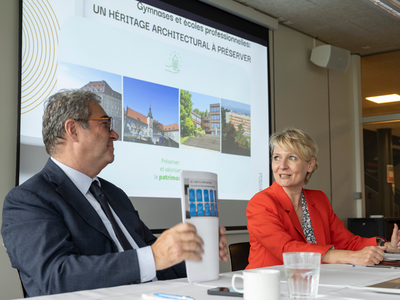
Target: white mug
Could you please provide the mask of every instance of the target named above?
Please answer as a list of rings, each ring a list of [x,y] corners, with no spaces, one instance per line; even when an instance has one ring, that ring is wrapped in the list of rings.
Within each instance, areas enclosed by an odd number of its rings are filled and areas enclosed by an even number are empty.
[[[271,269],[252,269],[250,270],[244,270],[242,275],[238,274],[234,274],[232,278],[232,288],[237,292],[242,293],[245,300],[280,300],[280,271]],[[243,282],[243,289],[239,289],[235,286],[235,282],[236,278],[242,278]]]

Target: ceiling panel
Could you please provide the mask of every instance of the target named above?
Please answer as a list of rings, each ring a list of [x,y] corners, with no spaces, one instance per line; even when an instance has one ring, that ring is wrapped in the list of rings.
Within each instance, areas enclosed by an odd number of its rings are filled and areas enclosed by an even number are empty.
[[[284,25],[318,39],[325,43],[331,44],[338,47],[349,50],[352,54],[359,54],[363,56],[391,51],[400,50],[400,19],[393,16],[367,0],[234,0],[237,2],[250,7],[254,9],[277,19],[282,18],[279,24]],[[370,49],[362,49],[368,45]]]

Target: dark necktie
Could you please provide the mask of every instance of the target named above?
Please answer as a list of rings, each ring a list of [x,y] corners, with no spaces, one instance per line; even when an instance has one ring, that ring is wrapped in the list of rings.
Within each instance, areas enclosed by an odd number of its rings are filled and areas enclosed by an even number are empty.
[[[93,196],[97,199],[106,215],[110,222],[119,241],[124,250],[128,250],[133,249],[131,245],[128,241],[115,219],[112,213],[108,204],[107,198],[97,181],[93,181],[89,189]]]

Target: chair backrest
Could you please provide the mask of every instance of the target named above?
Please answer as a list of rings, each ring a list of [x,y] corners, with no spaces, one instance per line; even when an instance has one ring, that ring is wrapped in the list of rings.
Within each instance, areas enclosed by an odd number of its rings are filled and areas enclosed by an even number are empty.
[[[244,270],[248,264],[248,259],[250,247],[250,243],[248,242],[243,242],[239,243],[231,244],[230,243],[229,248],[231,263],[231,271]]]

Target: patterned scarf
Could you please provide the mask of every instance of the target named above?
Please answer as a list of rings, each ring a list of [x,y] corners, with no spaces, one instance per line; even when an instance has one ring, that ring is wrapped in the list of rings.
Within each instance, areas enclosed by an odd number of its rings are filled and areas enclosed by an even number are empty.
[[[305,197],[302,191],[302,226],[304,234],[308,243],[317,243],[316,240],[309,213]]]

